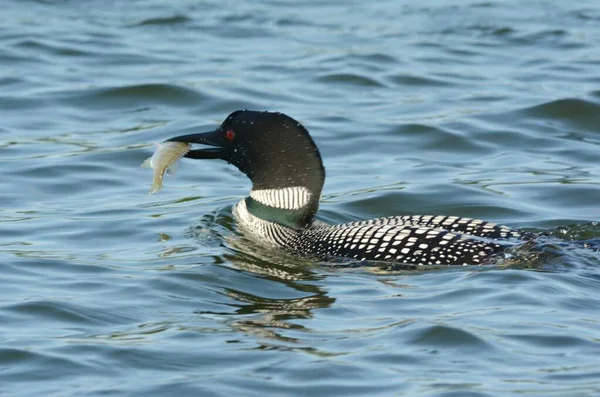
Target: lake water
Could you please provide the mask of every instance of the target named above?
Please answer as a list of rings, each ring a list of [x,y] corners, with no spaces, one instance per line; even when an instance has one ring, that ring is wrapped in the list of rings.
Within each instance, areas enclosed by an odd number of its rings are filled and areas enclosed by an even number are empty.
[[[0,6],[0,396],[437,396],[441,397],[526,396],[600,396],[600,254],[571,240],[600,243],[600,176],[600,3],[596,1],[332,1],[128,1],[6,0]],[[336,268],[283,257],[245,241],[236,231],[230,208],[249,191],[250,182],[236,169],[222,161],[183,161],[177,177],[167,177],[162,192],[149,196],[152,174],[138,166],[154,151],[150,142],[216,127],[233,109],[281,110],[305,124],[320,148],[328,174],[318,219],[332,223],[403,214],[438,214],[476,217],[546,234],[514,265],[397,272]]]

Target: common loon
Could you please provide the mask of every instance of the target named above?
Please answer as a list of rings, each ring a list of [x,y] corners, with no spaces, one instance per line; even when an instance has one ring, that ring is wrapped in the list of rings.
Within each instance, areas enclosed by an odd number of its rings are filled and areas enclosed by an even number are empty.
[[[195,159],[223,159],[234,165],[249,177],[252,183],[251,194],[233,207],[233,215],[243,233],[259,241],[301,256],[328,260],[344,258],[357,261],[391,262],[412,265],[475,265],[487,263],[503,253],[504,249],[513,244],[511,240],[525,238],[526,234],[510,228],[481,220],[451,216],[394,216],[336,225],[331,225],[315,220],[325,176],[325,172],[319,151],[307,130],[297,121],[283,113],[240,110],[230,114],[218,128],[210,132],[177,136],[167,140],[172,141],[213,146],[209,148],[191,150],[184,157]]]

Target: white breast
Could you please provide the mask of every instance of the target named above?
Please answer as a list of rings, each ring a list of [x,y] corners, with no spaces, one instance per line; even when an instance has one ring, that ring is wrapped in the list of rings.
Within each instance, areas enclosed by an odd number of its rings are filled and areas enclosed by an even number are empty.
[[[245,199],[235,205],[232,211],[233,216],[242,232],[247,236],[260,243],[281,248],[290,247],[296,240],[299,234],[295,230],[284,227],[275,223],[264,220],[251,214],[247,209]]]

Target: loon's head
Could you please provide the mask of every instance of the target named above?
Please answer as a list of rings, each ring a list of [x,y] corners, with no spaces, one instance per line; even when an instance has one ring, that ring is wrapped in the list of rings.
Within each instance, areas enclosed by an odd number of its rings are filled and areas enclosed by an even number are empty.
[[[208,145],[212,148],[190,150],[186,157],[196,159],[223,159],[234,165],[250,178],[253,185],[250,197],[247,201],[248,210],[261,218],[270,220],[292,227],[307,227],[312,221],[317,210],[325,175],[320,154],[308,131],[297,121],[282,113],[241,110],[230,114],[218,128],[209,132],[172,137],[167,141],[173,141]]]

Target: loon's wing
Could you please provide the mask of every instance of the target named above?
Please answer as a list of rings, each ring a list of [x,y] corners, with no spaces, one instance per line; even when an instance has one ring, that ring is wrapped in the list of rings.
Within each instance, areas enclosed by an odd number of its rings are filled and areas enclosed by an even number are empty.
[[[424,225],[397,224],[401,219],[393,217],[331,226],[321,226],[309,229],[302,233],[298,241],[301,246],[300,253],[309,254],[315,254],[321,257],[334,258],[338,257],[351,258],[358,260],[367,260],[426,265],[474,265],[483,263],[490,255],[502,252],[506,246],[490,241],[473,239],[444,229],[428,227]]]
[[[440,215],[436,216],[426,215],[408,215],[406,216],[394,216],[379,218],[347,224],[348,226],[353,225],[407,225],[418,226],[435,229],[440,229],[460,234],[481,237],[491,239],[500,239],[527,238],[530,233],[523,233],[505,226],[477,219],[461,217]]]

